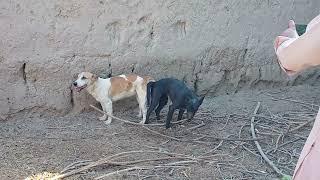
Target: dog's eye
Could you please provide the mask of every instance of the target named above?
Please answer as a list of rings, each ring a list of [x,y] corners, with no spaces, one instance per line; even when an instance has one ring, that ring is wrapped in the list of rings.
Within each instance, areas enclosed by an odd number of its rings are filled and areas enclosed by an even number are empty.
[[[83,80],[88,79],[85,77],[80,78]]]

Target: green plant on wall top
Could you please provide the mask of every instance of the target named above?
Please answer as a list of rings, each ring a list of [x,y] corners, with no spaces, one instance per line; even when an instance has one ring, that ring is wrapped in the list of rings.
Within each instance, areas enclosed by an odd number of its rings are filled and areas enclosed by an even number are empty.
[[[307,25],[297,24],[296,25],[296,29],[297,31],[299,36],[300,36],[305,33]]]

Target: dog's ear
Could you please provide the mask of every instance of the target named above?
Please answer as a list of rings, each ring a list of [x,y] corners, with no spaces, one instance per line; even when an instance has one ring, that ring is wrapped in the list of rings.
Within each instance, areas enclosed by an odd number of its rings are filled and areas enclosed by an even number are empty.
[[[73,76],[73,79],[76,79],[77,78],[79,74],[73,74],[72,78]]]

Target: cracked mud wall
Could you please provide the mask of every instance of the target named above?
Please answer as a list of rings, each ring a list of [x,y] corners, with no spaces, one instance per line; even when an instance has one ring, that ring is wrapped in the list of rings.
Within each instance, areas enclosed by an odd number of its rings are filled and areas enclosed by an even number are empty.
[[[255,1],[215,0],[202,1],[186,0],[72,0],[68,1],[60,0],[5,0],[0,2],[0,118],[4,119],[19,112],[24,112],[40,114],[47,113],[56,115],[82,111],[89,103],[94,101],[86,92],[72,93],[70,89],[70,85],[76,74],[82,71],[91,71],[105,77],[125,73],[135,73],[143,75],[152,75],[157,79],[170,76],[182,79],[186,82],[200,94],[210,89],[210,93],[216,95],[236,92],[243,89],[293,85],[304,83],[313,83],[318,79],[319,73],[315,70],[311,70],[297,77],[289,79],[284,76],[277,65],[272,46],[273,40],[277,33],[285,28],[288,19],[292,18],[303,25],[319,13],[320,2],[316,0],[276,0],[272,1],[260,0]]]

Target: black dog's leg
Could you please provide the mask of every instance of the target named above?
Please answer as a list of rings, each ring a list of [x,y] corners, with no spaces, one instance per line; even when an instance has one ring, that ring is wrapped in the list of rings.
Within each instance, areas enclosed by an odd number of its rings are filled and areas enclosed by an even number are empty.
[[[165,95],[161,97],[159,103],[159,104],[155,111],[156,113],[157,120],[160,120],[160,113],[163,108],[167,103],[168,101],[168,97]]]
[[[172,119],[173,114],[176,108],[172,105],[171,106],[170,104],[169,109],[166,122],[166,128],[168,129],[170,126],[170,122]]]
[[[178,116],[178,120],[181,120],[184,112],[186,110],[184,109],[180,109],[179,112]]]
[[[153,93],[152,99],[151,100],[151,104],[148,109],[147,111],[145,124],[148,124],[149,122],[149,118],[151,114],[152,111],[153,113],[153,111],[157,106],[159,104],[160,98],[159,94]]]

